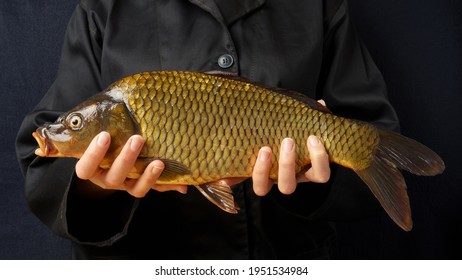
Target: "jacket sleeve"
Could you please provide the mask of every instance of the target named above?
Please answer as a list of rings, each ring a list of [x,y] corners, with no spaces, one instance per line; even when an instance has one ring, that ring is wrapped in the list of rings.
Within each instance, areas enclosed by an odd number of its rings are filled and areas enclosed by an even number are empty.
[[[327,106],[334,114],[373,123],[379,127],[396,131],[400,130],[397,115],[388,100],[386,86],[382,75],[362,42],[358,36],[351,22],[346,1],[330,1],[340,3],[332,15],[325,24],[325,32],[323,62],[317,88],[317,99],[322,99],[326,101]],[[278,196],[277,200],[283,207],[297,215],[314,219],[337,221],[355,220],[376,215],[383,211],[380,205],[366,185],[352,170],[333,164],[330,180],[326,186],[317,184],[309,184],[297,187],[295,196]],[[307,198],[318,203],[307,203],[296,198],[297,196]]]
[[[21,169],[25,179],[25,193],[31,211],[44,223],[56,233],[66,238],[83,243],[102,245],[110,244],[125,234],[127,225],[137,205],[137,200],[122,192],[117,192],[110,196],[103,199],[96,200],[83,197],[75,191],[78,186],[73,186],[76,181],[74,172],[76,160],[68,158],[40,158],[33,153],[37,145],[31,134],[39,126],[47,122],[53,122],[63,112],[68,110],[90,96],[100,91],[102,87],[99,68],[99,62],[101,54],[100,41],[101,28],[97,16],[86,12],[85,7],[82,3],[75,9],[67,28],[63,46],[60,67],[55,81],[49,90],[33,111],[25,117],[18,133],[16,145],[16,150]]]

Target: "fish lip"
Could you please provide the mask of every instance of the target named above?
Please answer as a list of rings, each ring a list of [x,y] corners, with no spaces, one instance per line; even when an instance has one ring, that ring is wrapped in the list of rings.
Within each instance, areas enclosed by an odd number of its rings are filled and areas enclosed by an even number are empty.
[[[42,157],[49,157],[58,156],[59,152],[52,143],[46,133],[46,129],[42,127],[43,128],[38,128],[34,133],[33,131],[32,135],[37,142],[39,146],[39,148],[35,150],[35,154]]]

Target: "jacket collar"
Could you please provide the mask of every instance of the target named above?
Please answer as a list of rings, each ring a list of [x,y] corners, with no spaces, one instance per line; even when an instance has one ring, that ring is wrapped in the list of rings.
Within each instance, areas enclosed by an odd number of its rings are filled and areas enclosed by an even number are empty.
[[[243,17],[252,12],[263,5],[267,0],[188,0],[192,3],[211,14],[219,21],[224,23],[226,25],[230,25],[239,19]]]

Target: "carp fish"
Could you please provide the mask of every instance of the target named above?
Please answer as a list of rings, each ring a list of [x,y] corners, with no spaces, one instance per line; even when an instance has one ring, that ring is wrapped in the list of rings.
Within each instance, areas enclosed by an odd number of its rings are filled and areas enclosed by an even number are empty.
[[[325,146],[331,162],[350,168],[364,181],[393,221],[404,230],[409,231],[412,227],[411,211],[406,184],[400,170],[406,170],[417,175],[431,176],[444,172],[444,162],[435,152],[414,140],[393,132],[381,129],[369,123],[334,115],[325,106],[297,92],[264,86],[241,78],[217,73],[178,71],[142,72],[119,80],[105,89],[59,117],[56,122],[44,124],[32,134],[40,147],[34,152],[40,157],[71,157],[80,158],[94,137],[102,131],[107,131],[112,137],[111,145],[100,167],[109,168],[130,136],[138,133],[146,140],[135,165],[129,174],[129,178],[138,178],[151,160],[160,159],[166,164],[157,184],[182,184],[195,186],[212,202],[227,212],[236,213],[238,208],[235,204],[231,187],[218,182],[223,178],[250,177],[260,148],[267,145],[273,149],[273,163],[270,174],[271,179],[277,180],[280,142],[287,136],[295,140],[297,153],[296,172],[301,171],[311,163],[306,143],[309,134],[317,136]]]

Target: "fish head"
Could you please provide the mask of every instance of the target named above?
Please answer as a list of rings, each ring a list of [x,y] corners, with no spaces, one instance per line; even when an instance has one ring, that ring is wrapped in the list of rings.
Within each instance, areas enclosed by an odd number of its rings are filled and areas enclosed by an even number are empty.
[[[73,109],[63,114],[53,123],[47,123],[38,128],[32,134],[40,147],[34,151],[36,155],[44,157],[69,157],[80,158],[83,154],[95,136],[104,131],[108,132],[111,136],[111,144],[106,155],[105,159],[114,158],[120,151],[124,144],[131,135],[138,133],[138,126],[132,117],[124,102],[112,98],[104,95],[91,98]]]

